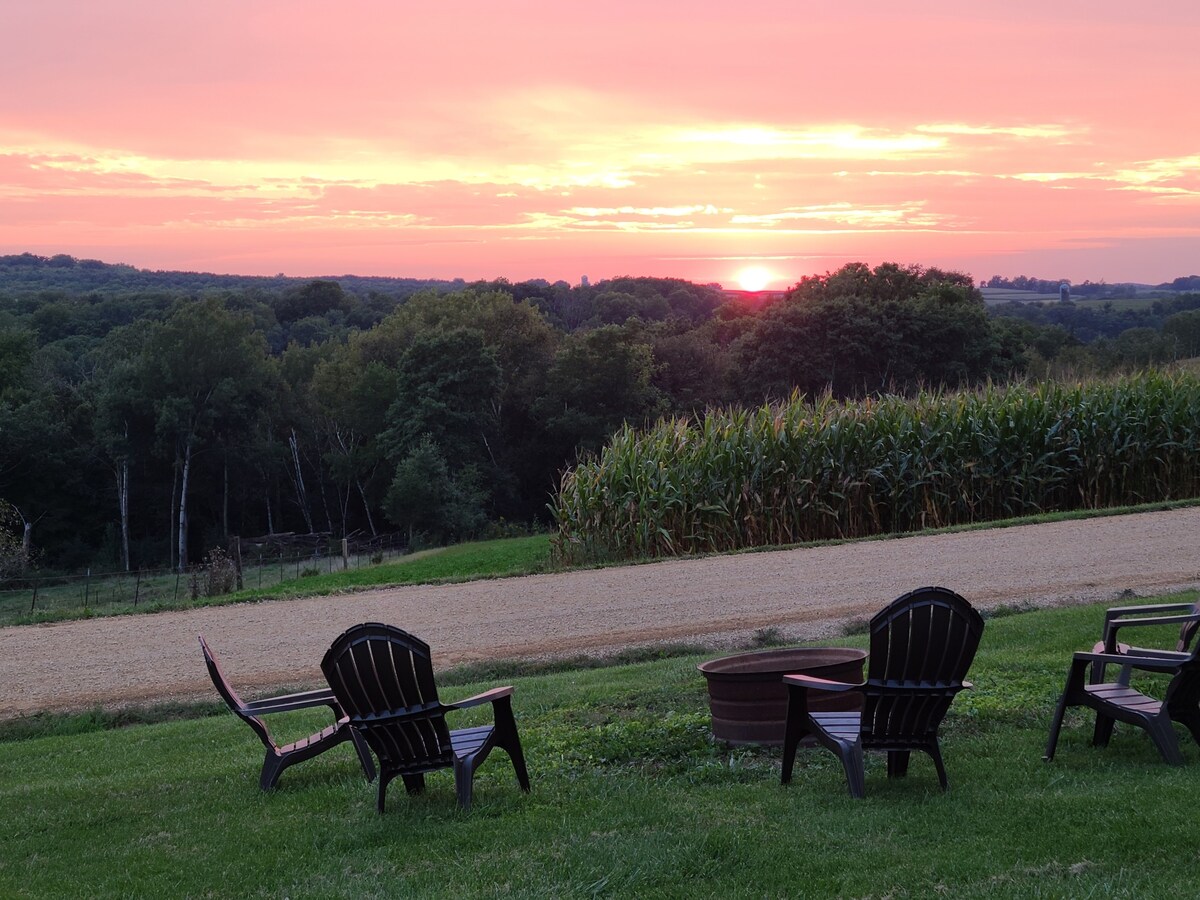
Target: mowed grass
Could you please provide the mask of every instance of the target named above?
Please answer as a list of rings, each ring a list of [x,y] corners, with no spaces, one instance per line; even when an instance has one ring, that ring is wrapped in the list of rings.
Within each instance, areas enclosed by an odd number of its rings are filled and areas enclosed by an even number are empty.
[[[465,543],[416,553],[376,566],[311,576],[298,581],[263,590],[246,590],[221,599],[228,601],[284,596],[301,593],[306,596],[388,585],[446,582],[530,574],[546,571],[550,566],[550,534]]]
[[[1054,764],[1041,761],[1050,716],[1073,649],[1090,645],[1100,630],[1102,606],[1026,612],[990,620],[971,676],[977,688],[957,699],[942,733],[952,790],[942,794],[930,761],[915,754],[908,779],[888,781],[882,757],[869,758],[866,801],[851,800],[835,757],[821,750],[801,750],[794,784],[780,787],[778,751],[728,748],[711,740],[698,656],[516,679],[515,706],[533,782],[533,793],[522,795],[501,751],[481,769],[470,814],[456,810],[450,773],[431,774],[427,794],[411,799],[394,783],[384,816],[374,813],[374,788],[363,781],[348,744],[285,772],[279,790],[263,795],[256,786],[261,753],[249,730],[231,715],[0,743],[0,896],[541,897],[980,897],[1191,896],[1197,857],[1192,825],[1200,754],[1188,739],[1185,768],[1166,767],[1142,732],[1120,726],[1108,750],[1090,748],[1090,717],[1070,714]],[[315,714],[291,717],[281,730],[285,739],[323,724]],[[489,686],[476,683],[443,691],[450,700]],[[861,635],[837,643],[864,645]]]

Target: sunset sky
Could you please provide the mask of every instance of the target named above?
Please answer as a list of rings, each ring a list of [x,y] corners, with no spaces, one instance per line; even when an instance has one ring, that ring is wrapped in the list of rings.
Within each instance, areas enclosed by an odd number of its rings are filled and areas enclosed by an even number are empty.
[[[975,2],[624,2],[319,2],[0,1],[0,252],[65,253],[152,268],[301,276],[350,273],[421,277],[597,279],[617,275],[669,275],[735,286],[743,268],[763,266],[778,288],[851,260],[908,262],[956,268],[983,279],[995,274],[1156,282],[1200,271],[1200,8],[1194,0],[1136,4],[1098,0]]]

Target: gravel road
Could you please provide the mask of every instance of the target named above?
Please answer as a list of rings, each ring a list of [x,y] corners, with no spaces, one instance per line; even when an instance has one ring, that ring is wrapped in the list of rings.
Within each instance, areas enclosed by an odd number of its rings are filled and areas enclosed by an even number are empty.
[[[962,533],[896,539],[435,586],[412,586],[289,601],[275,601],[0,629],[0,719],[41,711],[107,707],[214,695],[195,638],[202,632],[219,655],[228,676],[242,689],[321,684],[319,660],[335,635],[361,621],[385,621],[406,628],[431,643],[437,668],[474,660],[604,651],[626,646],[689,639],[719,645],[739,642],[768,626],[795,640],[835,636],[846,621],[866,617],[906,590],[933,583],[950,587],[981,608],[1007,603],[1046,605],[1112,600],[1128,590],[1144,595],[1200,586],[1200,507],[1176,510]],[[1094,636],[1080,635],[1081,647]]]

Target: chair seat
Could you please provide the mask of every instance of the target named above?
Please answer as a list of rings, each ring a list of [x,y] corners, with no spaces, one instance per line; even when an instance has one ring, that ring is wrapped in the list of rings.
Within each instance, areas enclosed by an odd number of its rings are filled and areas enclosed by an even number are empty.
[[[279,755],[287,755],[314,745],[318,745],[338,735],[341,740],[346,739],[339,735],[340,730],[349,728],[348,720],[344,718],[337,723],[309,736],[278,748]]]
[[[810,720],[832,738],[840,742],[854,742],[860,739],[861,731],[861,712],[809,712]]]
[[[488,725],[450,731],[452,750],[459,759],[463,759],[479,751],[488,741],[495,730],[494,726]]]
[[[1125,685],[1118,683],[1102,683],[1083,686],[1086,694],[1104,703],[1123,709],[1133,710],[1139,713],[1151,716],[1158,715],[1162,706],[1161,702]]]

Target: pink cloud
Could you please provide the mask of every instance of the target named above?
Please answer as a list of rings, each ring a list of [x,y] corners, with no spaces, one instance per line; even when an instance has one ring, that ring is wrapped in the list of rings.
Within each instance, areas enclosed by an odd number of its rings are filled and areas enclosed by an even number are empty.
[[[1154,268],[1160,281],[1195,266],[1200,127],[1189,114],[1190,86],[1200,82],[1200,7],[1177,0],[1156,4],[1153,17],[1113,0],[1051,4],[1021,0],[989,10],[925,0],[899,6],[874,0],[846,9],[767,1],[703,11],[693,3],[616,0],[601,7],[546,2],[398,4],[376,0],[327,5],[219,0],[193,7],[136,0],[91,4],[45,0],[5,10],[6,52],[0,63],[0,251],[68,252],[147,265],[228,270],[569,277],[648,271],[711,280],[736,256],[781,256],[798,266],[858,257],[1031,269],[1031,263],[1103,267],[1109,280]]]

